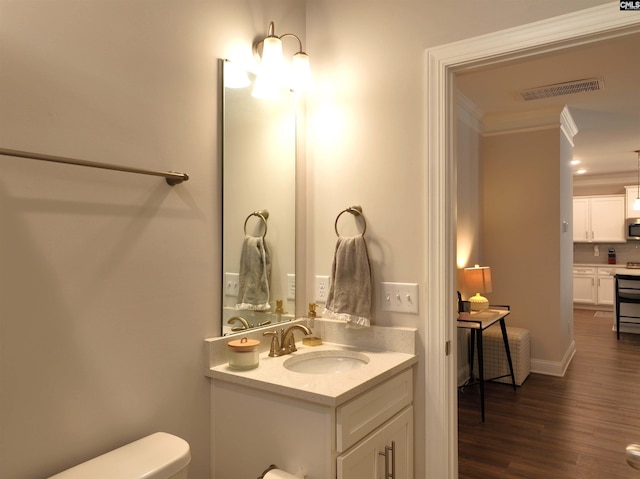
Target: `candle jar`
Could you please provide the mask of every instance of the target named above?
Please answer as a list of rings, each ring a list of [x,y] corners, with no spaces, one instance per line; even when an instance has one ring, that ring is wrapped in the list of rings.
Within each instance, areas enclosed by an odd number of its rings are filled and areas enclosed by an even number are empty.
[[[228,364],[231,369],[242,370],[247,370],[256,368],[259,364],[259,352],[258,348],[260,341],[244,337],[238,340],[233,340],[228,343]]]

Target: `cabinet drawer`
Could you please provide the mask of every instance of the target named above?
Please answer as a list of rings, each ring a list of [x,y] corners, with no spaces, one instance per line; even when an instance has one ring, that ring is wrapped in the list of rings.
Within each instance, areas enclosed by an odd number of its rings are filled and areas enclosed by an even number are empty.
[[[598,276],[613,276],[616,274],[623,273],[625,272],[621,270],[621,268],[598,267],[597,272]]]
[[[596,268],[594,267],[578,267],[574,266],[573,269],[573,274],[575,275],[592,274],[596,274]]]
[[[413,376],[412,369],[408,369],[371,390],[366,392],[337,408],[336,415],[337,451],[343,452],[377,428],[413,401]]]

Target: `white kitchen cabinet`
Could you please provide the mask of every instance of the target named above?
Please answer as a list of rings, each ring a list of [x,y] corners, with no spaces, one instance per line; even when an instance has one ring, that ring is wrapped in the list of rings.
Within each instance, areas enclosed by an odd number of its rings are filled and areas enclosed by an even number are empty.
[[[573,267],[573,301],[577,303],[596,304],[597,300],[597,292],[596,288],[597,284],[597,272],[595,267]]]
[[[638,196],[638,185],[634,185],[632,186],[625,186],[626,196],[626,218],[640,218],[640,211],[634,210],[633,208],[634,202]]]
[[[614,277],[616,273],[621,272],[620,268],[606,267],[597,267],[597,304],[602,305],[613,305],[615,298],[615,284],[614,286],[615,279]]]
[[[625,212],[625,195],[604,195],[588,197],[573,197],[573,236],[574,242],[606,242],[613,243],[626,241],[624,232]]]

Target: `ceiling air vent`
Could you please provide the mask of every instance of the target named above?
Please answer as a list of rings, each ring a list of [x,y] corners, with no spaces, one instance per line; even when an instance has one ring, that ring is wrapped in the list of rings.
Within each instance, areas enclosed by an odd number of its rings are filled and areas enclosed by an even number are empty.
[[[518,92],[521,98],[525,101],[556,97],[566,95],[596,91],[598,91],[604,88],[604,82],[603,78],[590,78],[554,84],[534,88]]]

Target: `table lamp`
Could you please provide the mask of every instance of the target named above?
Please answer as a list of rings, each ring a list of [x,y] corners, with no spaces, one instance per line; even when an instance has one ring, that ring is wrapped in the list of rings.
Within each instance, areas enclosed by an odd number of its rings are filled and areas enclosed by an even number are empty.
[[[488,299],[480,295],[483,293],[488,293],[492,291],[491,272],[490,267],[481,267],[476,264],[473,268],[464,268],[464,279],[466,287],[470,291],[476,291],[475,295],[469,298],[472,311],[480,311],[488,309],[489,305]]]

